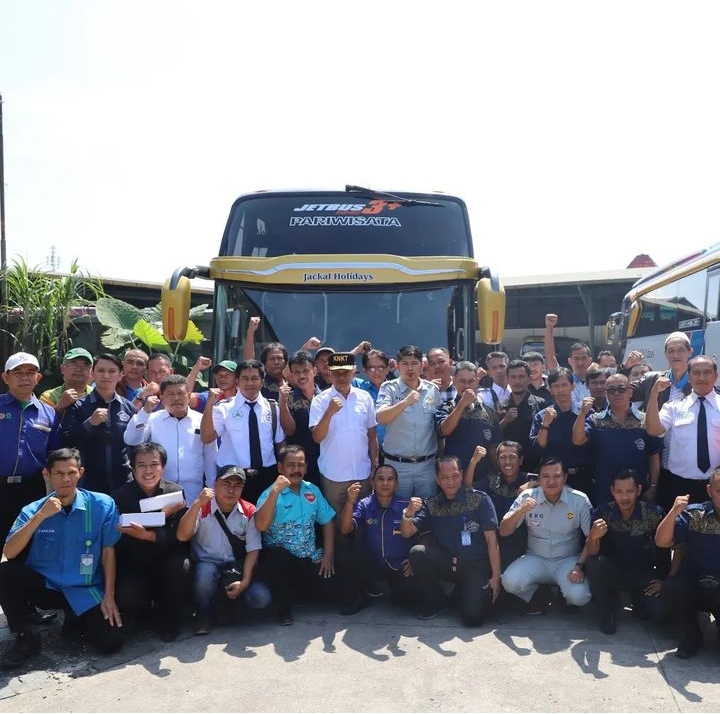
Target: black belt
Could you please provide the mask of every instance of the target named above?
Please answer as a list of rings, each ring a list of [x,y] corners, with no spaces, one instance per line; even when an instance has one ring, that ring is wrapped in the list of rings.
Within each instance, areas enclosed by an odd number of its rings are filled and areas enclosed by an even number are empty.
[[[384,457],[389,460],[398,462],[403,463],[408,463],[412,464],[419,463],[426,461],[435,457],[435,454],[428,455],[424,456],[412,457],[403,457],[390,454],[383,452]]]
[[[32,478],[32,476],[15,475],[11,476],[0,476],[0,484],[19,484]]]

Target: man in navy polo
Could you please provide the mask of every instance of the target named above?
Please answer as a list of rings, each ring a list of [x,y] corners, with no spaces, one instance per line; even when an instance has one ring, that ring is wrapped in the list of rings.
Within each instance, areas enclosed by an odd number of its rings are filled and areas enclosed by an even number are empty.
[[[8,393],[0,395],[0,543],[4,543],[8,533],[22,507],[46,495],[46,488],[43,478],[43,470],[48,452],[60,446],[57,417],[53,407],[43,403],[32,393],[42,377],[37,358],[30,353],[18,352],[8,357],[2,377],[8,388]]]
[[[693,657],[703,644],[703,636],[697,621],[697,610],[712,612],[716,623],[720,620],[720,466],[712,471],[706,489],[710,500],[700,503],[689,504],[687,494],[676,497],[673,506],[658,527],[655,538],[656,545],[662,548],[673,546],[683,548],[684,556],[678,578],[674,579],[673,597],[674,609],[682,617],[683,630],[676,653],[679,658],[686,659]]]
[[[662,440],[647,433],[645,427],[645,415],[630,404],[632,389],[625,374],[614,374],[607,378],[606,386],[609,403],[608,407],[592,414],[592,396],[584,399],[573,427],[572,441],[574,445],[579,446],[589,443],[594,455],[595,490],[591,495],[594,505],[602,505],[611,500],[611,485],[614,475],[625,468],[630,468],[635,471],[648,498],[655,502],[660,468],[660,453],[662,449]]]
[[[617,612],[620,607],[619,595],[622,590],[629,591],[633,607],[633,614],[642,619],[649,617],[656,622],[661,622],[669,613],[663,590],[663,574],[657,569],[654,538],[657,528],[665,514],[661,508],[640,500],[644,479],[632,469],[624,469],[615,475],[611,484],[612,501],[601,505],[592,512],[593,523],[602,522],[585,544],[589,555],[585,563],[585,571],[598,612],[600,630],[606,634],[614,634],[617,626]]]
[[[341,534],[346,535],[358,530],[361,540],[360,547],[350,550],[341,573],[343,582],[345,603],[341,610],[341,614],[354,614],[368,605],[370,601],[368,590],[376,581],[387,579],[393,601],[402,604],[409,604],[416,600],[417,586],[409,561],[410,542],[401,535],[400,527],[403,511],[408,505],[408,500],[397,498],[398,474],[393,465],[387,464],[377,467],[372,477],[373,494],[357,501],[362,485],[358,482],[348,487],[348,499],[340,515],[339,527]]]
[[[442,588],[442,581],[455,582],[462,622],[468,626],[478,626],[485,620],[500,591],[500,556],[497,535],[497,516],[492,502],[486,493],[464,487],[460,461],[456,456],[444,456],[436,460],[436,479],[441,492],[423,502],[417,497],[412,497],[401,521],[401,531],[404,537],[427,534],[434,536],[435,545],[414,545],[410,551],[410,563],[423,593],[425,603],[419,615],[420,619],[433,619],[449,604]]]
[[[22,509],[9,534],[2,554],[8,559],[0,565],[0,605],[7,617],[10,630],[18,634],[15,642],[0,662],[4,669],[14,668],[41,651],[40,636],[30,630],[27,602],[31,600],[46,608],[65,608],[64,632],[75,628],[82,631],[102,653],[113,653],[121,647],[123,640],[119,628],[123,625],[114,599],[116,566],[114,545],[120,539],[118,510],[110,496],[76,488],[83,474],[79,450],[66,448],[50,452],[44,474],[53,489],[50,495],[35,501]]]

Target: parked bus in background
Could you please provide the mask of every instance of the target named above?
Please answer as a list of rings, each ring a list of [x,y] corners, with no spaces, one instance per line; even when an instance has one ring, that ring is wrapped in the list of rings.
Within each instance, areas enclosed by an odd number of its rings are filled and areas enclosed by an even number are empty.
[[[416,344],[423,348],[446,346],[455,360],[476,360],[483,343],[494,345],[502,342],[505,306],[504,290],[496,275],[473,259],[473,245],[466,205],[460,198],[441,194],[379,192],[349,185],[345,190],[257,192],[240,196],[231,208],[218,255],[205,267],[177,269],[163,290],[163,317],[165,333],[169,339],[182,338],[187,324],[191,277],[214,279],[215,289],[213,334],[214,360],[242,360],[244,339],[251,316],[262,318],[254,337],[257,353],[269,342],[282,342],[291,353],[313,336],[337,350],[349,350],[365,340],[392,356],[402,344]]]
[[[636,282],[624,298],[621,311],[613,314],[608,322],[608,335],[613,341],[613,347],[623,357],[633,350],[641,350],[647,363],[654,369],[665,369],[664,342],[667,335],[675,331],[685,332],[689,336],[694,355],[702,353],[717,357],[720,352],[720,243],[694,253],[652,272]]]

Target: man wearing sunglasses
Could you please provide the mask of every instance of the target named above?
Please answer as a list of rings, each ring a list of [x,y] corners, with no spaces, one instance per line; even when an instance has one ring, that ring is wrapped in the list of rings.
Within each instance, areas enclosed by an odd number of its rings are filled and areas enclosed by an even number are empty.
[[[592,396],[584,399],[573,427],[573,444],[580,446],[589,442],[595,458],[595,489],[593,501],[596,506],[613,500],[610,489],[614,475],[624,469],[630,468],[638,472],[645,499],[655,502],[660,466],[660,456],[662,441],[656,437],[650,437],[645,430],[645,415],[631,405],[632,388],[629,384],[627,376],[613,373],[606,381],[608,408],[591,414]]]

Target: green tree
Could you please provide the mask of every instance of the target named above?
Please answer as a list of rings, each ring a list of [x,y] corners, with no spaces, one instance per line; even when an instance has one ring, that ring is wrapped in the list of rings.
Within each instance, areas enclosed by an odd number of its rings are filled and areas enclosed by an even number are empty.
[[[73,325],[77,319],[91,313],[95,300],[105,295],[101,279],[90,275],[80,269],[77,260],[73,261],[68,273],[63,275],[48,272],[37,267],[30,268],[23,258],[16,258],[3,275],[7,288],[7,304],[0,306],[6,321],[3,327],[10,352],[27,351],[37,356],[42,371],[59,371],[60,358],[72,344]]]
[[[202,343],[204,335],[190,319],[186,338],[181,342],[168,342],[162,334],[162,314],[160,305],[141,309],[115,298],[105,296],[98,299],[96,303],[96,318],[105,329],[100,338],[101,342],[109,351],[122,354],[128,349],[140,347],[151,353],[161,352],[168,355],[176,372],[187,375],[195,359],[192,348]],[[207,303],[190,309],[190,318],[203,316],[207,308]]]

